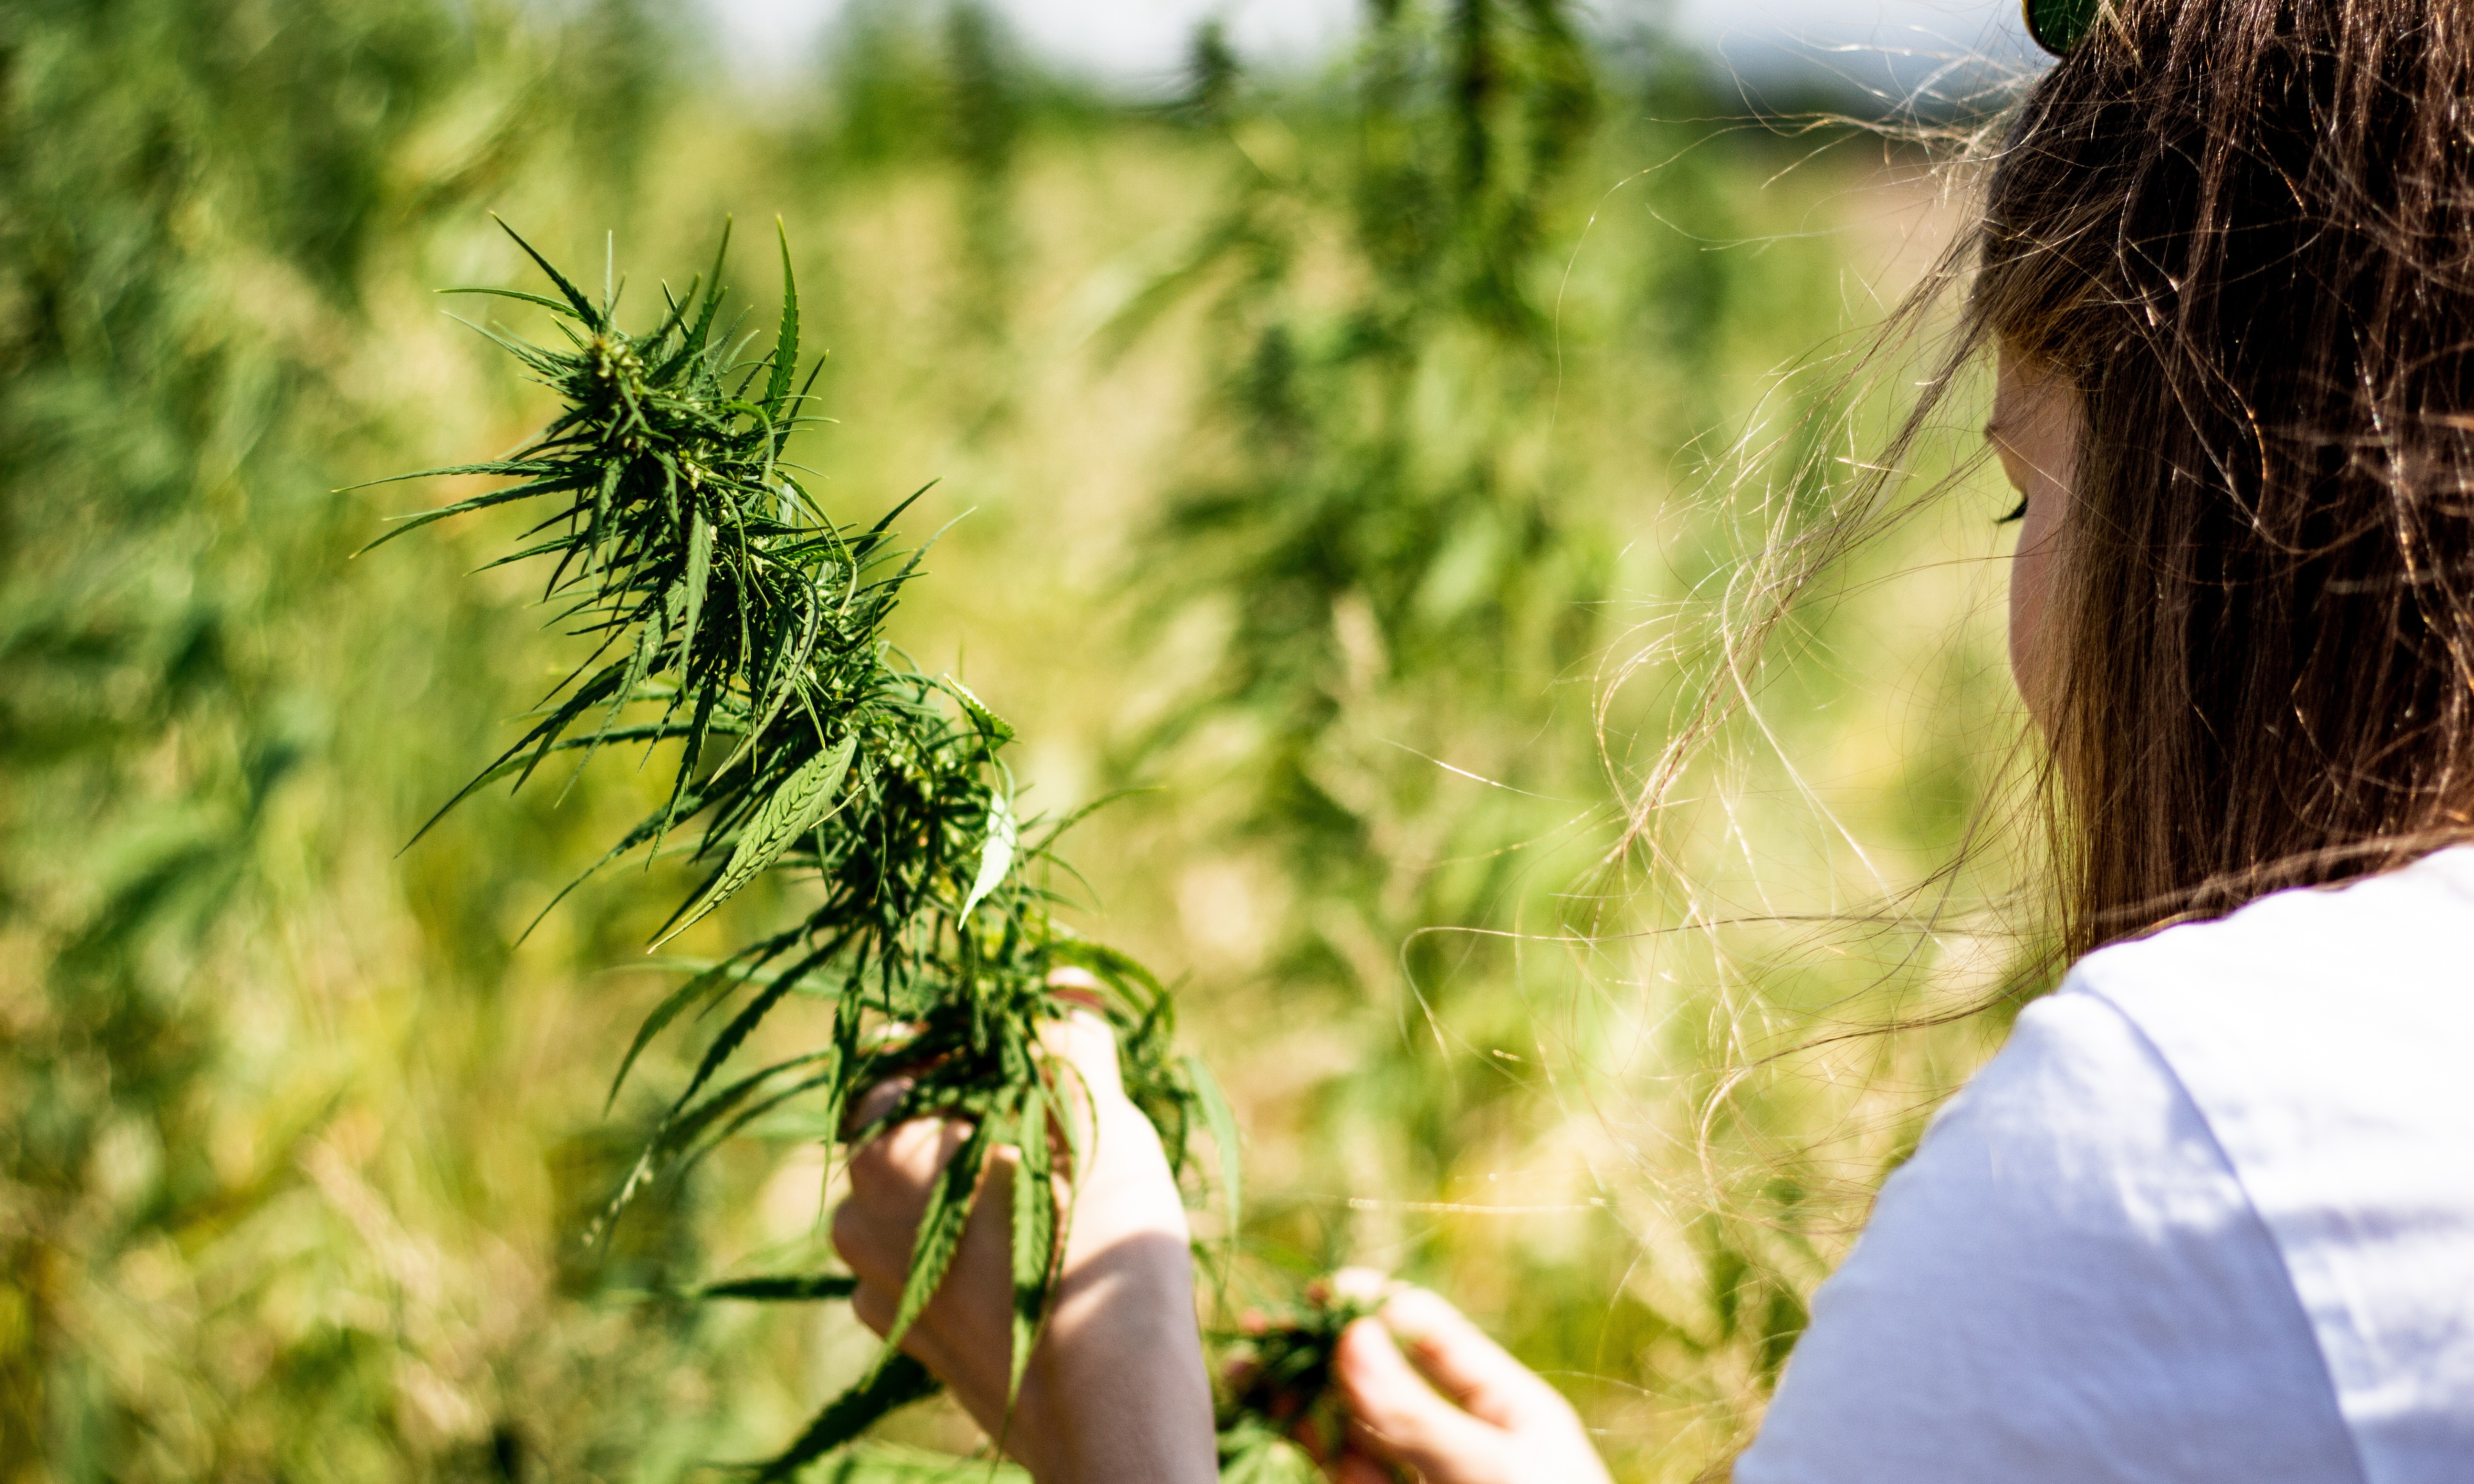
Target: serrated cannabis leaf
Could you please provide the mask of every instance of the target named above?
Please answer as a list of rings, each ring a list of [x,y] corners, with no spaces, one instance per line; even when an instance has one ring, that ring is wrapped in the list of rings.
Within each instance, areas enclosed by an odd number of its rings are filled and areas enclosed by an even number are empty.
[[[982,1119],[960,1151],[950,1160],[931,1189],[929,1203],[920,1220],[897,1310],[884,1336],[888,1347],[897,1346],[934,1295],[958,1250],[980,1174],[995,1136],[992,1120]]]
[[[948,676],[947,685],[967,713],[993,744],[999,745],[1014,740],[1016,733],[1012,727],[983,703],[968,686]]]
[[[715,1282],[697,1290],[695,1296],[702,1299],[768,1302],[811,1302],[832,1299],[848,1299],[856,1290],[859,1280],[846,1275],[760,1277]]]
[[[740,837],[730,860],[703,896],[654,947],[684,931],[746,886],[759,873],[771,865],[792,842],[814,829],[837,808],[842,783],[858,744],[856,738],[845,738],[829,751],[815,755],[800,766],[766,802]]]
[[[1017,1153],[1013,1193],[1011,1243],[1013,1303],[1007,1405],[1009,1418],[1043,1321],[1050,1297],[1056,1245],[1056,1210],[1046,1089],[1035,1084],[1025,1090],[1014,1134]]]
[[[941,1387],[926,1368],[906,1354],[892,1353],[864,1382],[831,1402],[789,1448],[756,1470],[755,1484],[769,1484],[791,1477],[802,1468],[859,1437],[870,1424],[895,1409],[935,1394]]]

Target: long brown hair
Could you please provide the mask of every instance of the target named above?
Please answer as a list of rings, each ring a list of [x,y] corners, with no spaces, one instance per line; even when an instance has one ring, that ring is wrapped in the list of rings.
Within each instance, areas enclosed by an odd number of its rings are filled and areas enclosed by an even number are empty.
[[[1731,593],[1723,671],[1641,779],[1624,848],[1658,849],[1655,824],[1698,745],[1751,698],[1742,677],[1785,614],[1852,550],[1917,507],[1890,491],[1968,368],[1998,343],[2061,373],[2079,397],[2085,426],[2050,615],[2050,751],[2063,957],[2296,885],[2327,884],[2391,867],[2474,834],[2474,6],[2419,0],[2106,0],[2094,31],[1967,154],[1987,164],[1981,218],[1893,317],[1866,365],[1878,371],[1929,333],[1943,290],[1973,276],[1974,286],[1915,406],[1850,500],[1797,532],[1785,515]]]
[[[2379,870],[2470,835],[2474,810],[2474,8],[2418,0],[2114,0],[2107,19],[2033,87],[2006,136],[1989,183],[1971,328],[2063,371],[2080,398],[2086,425],[2056,592],[2055,698],[2050,739],[2062,786],[2064,935],[2073,953],[2182,916],[2220,912],[2268,890]]]

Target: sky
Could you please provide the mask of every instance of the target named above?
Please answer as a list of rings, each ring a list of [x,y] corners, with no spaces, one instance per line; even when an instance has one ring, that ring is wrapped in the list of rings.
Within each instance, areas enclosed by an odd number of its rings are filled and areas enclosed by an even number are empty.
[[[2009,61],[2025,51],[2017,0],[1598,0],[1589,8],[1602,18],[1619,21],[1627,12],[1670,15],[1675,29],[1748,74],[1772,74],[1781,66],[1829,66],[1860,77],[1884,70],[1880,55],[1982,53]],[[1323,55],[1351,30],[1364,0],[992,0],[1019,36],[1050,60],[1139,92],[1166,88],[1178,77],[1195,26],[1211,15],[1224,16],[1241,52],[1252,59],[1302,62]],[[805,56],[841,0],[704,0],[720,16],[730,54],[760,73]],[[1901,64],[1903,76],[1930,68],[1929,61]]]

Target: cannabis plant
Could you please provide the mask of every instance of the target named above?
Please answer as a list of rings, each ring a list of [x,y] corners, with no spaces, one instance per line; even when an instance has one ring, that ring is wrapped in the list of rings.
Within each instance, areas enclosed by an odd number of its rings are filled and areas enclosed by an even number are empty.
[[[1403,1],[1372,8],[1334,121],[1250,105],[1205,36],[1196,61],[1198,90],[1237,144],[1225,212],[1130,304],[1116,332],[1134,335],[1173,304],[1201,299],[1219,338],[1197,459],[1169,491],[1128,584],[1152,599],[1152,624],[1220,603],[1230,615],[1216,667],[1127,748],[1126,766],[1139,772],[1169,764],[1188,738],[1238,720],[1253,742],[1239,834],[1273,840],[1298,877],[1325,884],[1305,921],[1289,929],[1287,969],[1373,993],[1395,978],[1391,949],[1421,926],[1481,925],[1526,862],[1519,833],[1553,829],[1553,813],[1435,801],[1436,767],[1416,756],[1357,745],[1369,723],[1419,747],[1460,718],[1535,710],[1545,684],[1589,654],[1612,544],[1560,500],[1539,454],[1554,372],[1551,327],[1540,292],[1547,262],[1545,223],[1594,127],[1599,86],[1565,0]],[[1589,771],[1587,735],[1542,749],[1527,737],[1495,756],[1452,762],[1543,793]],[[1380,953],[1337,943],[1335,899]],[[1486,865],[1415,879],[1415,858],[1486,861]],[[1412,950],[1428,972],[1467,946],[1435,942]]]
[[[1351,1324],[1373,1313],[1377,1304],[1315,1284],[1300,1301],[1246,1312],[1233,1331],[1222,1336],[1223,1352],[1219,1454],[1224,1484],[1306,1484],[1322,1473],[1293,1441],[1306,1443],[1314,1457],[1337,1458],[1345,1442],[1345,1419],[1331,1386],[1340,1334]]]
[[[1599,782],[1586,706],[1544,718],[1549,687],[1585,667],[1612,582],[1613,540],[1559,486],[1550,432],[1556,390],[1548,225],[1597,126],[1601,86],[1569,0],[1399,0],[1370,8],[1355,56],[1322,115],[1232,82],[1230,58],[1206,30],[1196,53],[1196,109],[1232,143],[1226,207],[1180,260],[1135,297],[1115,329],[1128,338],[1199,301],[1216,340],[1188,471],[1170,486],[1127,574],[1152,632],[1183,635],[1215,619],[1223,635],[1212,663],[1125,746],[1120,762],[1132,778],[1224,766],[1233,784],[1221,847],[1271,856],[1285,878],[1315,883],[1273,929],[1277,979],[1362,1007],[1367,1044],[1329,1091],[1392,1132],[1383,1143],[1426,1166],[1401,1175],[1431,1181],[1467,1147],[1467,1098],[1509,1094],[1511,1078],[1443,1076],[1407,1021],[1431,1019],[1441,1040],[1528,1049],[1536,1022],[1514,984],[1516,934],[1556,935],[1564,882],[1540,861],[1569,847]]]
[[[663,797],[594,867],[632,855],[682,855],[702,876],[658,934],[666,943],[769,873],[804,886],[808,905],[788,927],[759,935],[694,972],[654,1009],[618,1063],[612,1097],[652,1041],[683,1018],[716,1025],[598,1225],[606,1228],[646,1185],[792,1100],[806,1100],[848,1148],[911,1117],[967,1116],[976,1130],[934,1188],[882,1355],[760,1474],[777,1479],[854,1438],[880,1416],[934,1389],[927,1373],[896,1349],[948,1271],[993,1147],[1022,1150],[1013,1196],[1013,1380],[1018,1384],[1047,1309],[1069,1213],[1056,1204],[1067,1071],[1042,1045],[1041,1028],[1068,1008],[1049,985],[1056,969],[1082,970],[1119,1037],[1128,1091],[1159,1131],[1181,1180],[1205,1124],[1220,1148],[1225,1196],[1235,1198],[1234,1128],[1205,1072],[1172,1050],[1172,1001],[1135,961],[1067,930],[1039,876],[1068,820],[1021,815],[1005,754],[1014,732],[960,681],[918,669],[887,640],[887,624],[922,559],[891,534],[908,499],[862,525],[821,509],[786,449],[812,412],[799,371],[801,321],[785,241],[782,313],[769,347],[755,356],[722,312],[721,265],[661,301],[653,328],[629,332],[617,320],[619,286],[608,277],[596,301],[524,243],[556,294],[472,288],[548,310],[561,334],[552,346],[489,333],[564,403],[551,423],[514,455],[424,474],[479,474],[515,482],[408,519],[383,541],[449,517],[521,502],[542,513],[505,561],[541,563],[552,618],[590,646],[521,739],[448,805],[500,778],[521,787],[556,756],[583,765],[603,747],[639,746],[669,758]],[[792,995],[828,1003],[832,1029],[820,1043],[746,1069],[733,1058]],[[785,1275],[714,1285],[708,1298],[799,1301],[848,1297],[851,1280],[832,1275]],[[908,1087],[880,1114],[857,1117],[856,1097],[900,1075]]]

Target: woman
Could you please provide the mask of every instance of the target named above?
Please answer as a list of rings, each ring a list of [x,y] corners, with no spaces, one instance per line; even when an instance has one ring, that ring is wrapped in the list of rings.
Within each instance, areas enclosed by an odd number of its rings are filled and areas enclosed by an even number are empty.
[[[1741,1482],[1945,1479],[2441,1481],[2474,1477],[2474,850],[2447,848],[2474,838],[2474,7],[2419,0],[2046,0],[2048,24],[2094,19],[2027,97],[1994,163],[1968,315],[1951,366],[1994,353],[2000,383],[1989,436],[2025,506],[2010,604],[2012,669],[2049,748],[2065,937],[2075,962],[1884,1187],[1867,1232],[1818,1300],[1758,1438],[1734,1467]],[[1207,1383],[1191,1316],[1182,1213],[1151,1133],[1116,1092],[1104,1033],[1077,1023],[1065,1046],[1091,1083],[1098,1126],[1056,1311],[1006,1436],[1044,1484],[1213,1478]],[[1398,1463],[1437,1484],[1603,1479],[1569,1407],[1433,1296],[1406,1291],[1346,1336],[1339,1373],[1353,1432],[1337,1476],[1370,1484]],[[888,1318],[926,1182],[957,1132],[923,1123],[864,1151],[835,1229],[871,1319]],[[1007,1256],[995,1202],[911,1346],[993,1426],[1005,1393]]]

